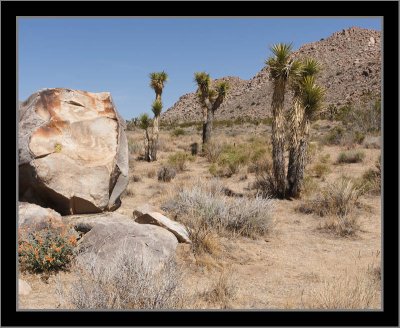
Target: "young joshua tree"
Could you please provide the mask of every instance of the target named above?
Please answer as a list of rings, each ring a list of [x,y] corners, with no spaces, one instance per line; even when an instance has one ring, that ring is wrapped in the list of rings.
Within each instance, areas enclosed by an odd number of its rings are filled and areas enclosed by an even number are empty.
[[[224,100],[227,94],[229,87],[229,83],[223,81],[216,84],[213,88],[210,76],[205,72],[195,72],[195,81],[198,87],[197,91],[201,102],[203,107],[203,132],[202,139],[203,145],[206,145],[211,139],[212,128],[215,111],[220,107]]]
[[[307,117],[305,117],[305,109],[303,101],[304,85],[305,78],[314,76],[320,71],[320,64],[315,59],[309,58],[302,62],[300,70],[300,74],[292,79],[291,86],[293,93],[293,104],[290,113],[289,128],[290,126],[289,141],[290,139],[289,148],[289,159],[287,177],[288,186],[287,193],[287,197],[299,197],[300,185],[302,183],[304,170],[303,163],[305,164],[305,153],[300,152],[300,141],[305,139],[303,135]]]
[[[286,88],[289,81],[294,77],[299,75],[301,66],[300,62],[297,60],[290,59],[292,52],[292,45],[279,43],[272,46],[271,50],[273,54],[266,62],[269,68],[270,79],[271,79],[273,83],[272,112],[273,116],[272,129],[272,140],[273,170],[273,174],[275,182],[275,196],[278,198],[284,198],[286,190],[284,149],[285,143],[285,134],[284,103]]]
[[[304,110],[302,119],[299,125],[299,139],[297,147],[295,150],[294,158],[296,158],[293,177],[291,177],[292,183],[289,182],[289,188],[288,193],[290,197],[299,197],[304,176],[304,171],[306,163],[306,155],[309,138],[310,124],[316,117],[322,107],[325,90],[320,86],[315,83],[315,77],[311,75],[309,76],[305,76],[300,83],[301,92],[300,90],[301,98],[300,105]]]
[[[144,144],[145,154],[144,159],[147,161],[151,161],[150,152],[150,148],[151,138],[149,133],[149,129],[151,125],[151,120],[147,113],[143,113],[145,114],[140,115],[138,121],[139,127],[144,130]]]
[[[153,125],[153,129],[150,144],[150,160],[153,161],[157,160],[157,151],[159,131],[159,126],[160,116],[162,109],[162,104],[161,97],[164,86],[168,78],[168,74],[163,71],[161,72],[156,72],[150,73],[150,86],[155,92],[156,96],[155,100],[152,105],[152,110],[154,114]]]

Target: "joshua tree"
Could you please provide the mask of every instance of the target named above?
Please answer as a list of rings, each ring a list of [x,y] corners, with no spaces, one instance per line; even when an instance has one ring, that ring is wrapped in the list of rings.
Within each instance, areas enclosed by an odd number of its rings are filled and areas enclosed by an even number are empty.
[[[314,59],[308,57],[302,64],[299,70],[300,74],[294,77],[291,81],[291,87],[293,91],[293,105],[289,115],[290,119],[289,122],[290,130],[289,137],[290,141],[289,146],[289,159],[287,176],[288,188],[286,193],[288,197],[298,197],[303,176],[303,171],[300,172],[302,164],[306,160],[302,158],[306,155],[300,152],[300,140],[302,140],[304,131],[305,110],[303,102],[302,94],[304,91],[304,79],[307,77],[311,77],[318,73],[321,65]]]
[[[315,118],[322,107],[322,103],[325,91],[322,87],[315,84],[315,76],[310,75],[303,78],[300,84],[301,93],[300,105],[304,110],[301,121],[299,125],[299,138],[297,147],[295,150],[294,158],[296,159],[294,163],[293,176],[290,177],[288,194],[292,197],[297,197],[299,196],[304,176],[304,172],[306,161],[306,154],[308,145],[309,137],[310,124]]]
[[[145,114],[140,115],[138,120],[139,126],[140,128],[144,130],[144,141],[145,157],[144,155],[145,160],[150,161],[151,161],[150,148],[150,142],[151,142],[149,133],[149,129],[151,125],[151,120],[147,113],[143,113]]]
[[[285,176],[285,161],[284,156],[285,136],[284,125],[285,121],[283,111],[286,88],[287,84],[291,78],[300,74],[301,63],[297,60],[290,60],[292,45],[290,44],[280,44],[272,45],[271,50],[273,54],[266,62],[269,67],[270,78],[273,82],[272,112],[273,116],[272,129],[272,144],[273,148],[272,152],[273,158],[273,174],[275,182],[275,193],[277,198],[284,198],[286,189]]]
[[[150,147],[150,160],[154,161],[157,160],[158,137],[159,135],[159,125],[160,115],[162,110],[162,106],[161,97],[164,86],[168,78],[168,74],[163,71],[161,72],[156,72],[150,73],[150,86],[155,92],[156,96],[155,100],[152,105],[152,110],[154,114],[153,126],[153,130],[151,138]]]
[[[214,88],[212,86],[212,82],[210,76],[205,72],[195,72],[195,81],[198,87],[198,95],[203,106],[203,133],[202,137],[203,141],[203,145],[207,144],[211,139],[212,127],[215,111],[220,107],[224,100],[227,94],[229,87],[229,83],[223,81],[216,84]]]

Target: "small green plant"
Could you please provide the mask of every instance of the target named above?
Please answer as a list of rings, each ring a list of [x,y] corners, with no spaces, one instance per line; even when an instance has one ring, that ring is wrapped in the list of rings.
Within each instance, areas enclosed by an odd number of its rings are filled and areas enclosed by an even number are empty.
[[[177,137],[183,135],[185,135],[185,130],[181,128],[177,127],[179,128],[175,128],[171,133],[172,136]]]
[[[321,178],[327,175],[331,171],[329,166],[328,164],[320,163],[316,163],[312,168],[312,172],[313,172],[315,177],[320,178]]]
[[[358,163],[363,161],[365,157],[365,153],[362,151],[351,151],[347,152],[344,152],[340,153],[337,159],[337,163],[339,164],[346,163]]]
[[[187,153],[183,152],[178,152],[174,154],[173,154],[168,157],[168,163],[173,167],[179,171],[182,171],[186,169],[187,162],[190,161],[194,161],[195,159],[195,157]]]
[[[341,142],[344,136],[345,132],[343,128],[339,127],[335,127],[325,136],[324,143],[328,145],[339,145]]]
[[[69,227],[60,225],[61,226],[50,226],[40,230],[25,232],[19,228],[19,242],[18,253],[21,270],[40,273],[47,273],[60,270],[68,266],[74,254],[74,248],[77,242],[77,233]]]
[[[54,151],[57,153],[60,153],[62,149],[62,145],[60,143],[56,143],[54,147]]]

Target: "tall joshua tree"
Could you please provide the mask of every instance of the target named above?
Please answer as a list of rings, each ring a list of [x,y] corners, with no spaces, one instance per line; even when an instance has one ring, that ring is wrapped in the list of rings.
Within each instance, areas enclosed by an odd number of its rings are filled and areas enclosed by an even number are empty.
[[[138,119],[138,123],[140,128],[144,130],[144,143],[145,155],[144,157],[146,161],[150,161],[150,146],[151,138],[149,133],[149,129],[151,125],[151,120],[147,113],[143,113],[145,114],[140,115]]]
[[[303,101],[304,83],[304,79],[307,77],[311,77],[316,75],[320,69],[320,64],[314,59],[308,57],[302,64],[299,70],[299,74],[291,80],[291,86],[293,93],[293,104],[289,115],[290,119],[289,122],[290,132],[289,137],[290,141],[289,146],[289,159],[287,177],[288,186],[287,193],[287,197],[299,197],[300,188],[303,178],[304,166],[301,170],[302,164],[300,163],[305,163],[305,155],[300,150],[300,141],[304,139],[303,135],[305,126],[305,110]]]
[[[150,80],[150,86],[155,92],[156,96],[155,100],[152,105],[152,110],[154,114],[153,124],[153,128],[150,145],[150,160],[154,161],[157,160],[157,150],[158,146],[159,126],[160,116],[162,109],[162,104],[161,97],[163,90],[165,84],[168,79],[168,75],[163,71],[161,72],[154,72],[149,74]]]
[[[195,72],[195,81],[198,87],[198,95],[202,104],[203,108],[203,132],[202,139],[203,145],[207,144],[211,139],[213,121],[216,110],[220,107],[224,100],[227,94],[229,87],[228,82],[221,81],[215,85],[215,87],[212,86],[212,82],[210,76],[205,72]]]
[[[273,158],[273,174],[275,182],[275,193],[277,198],[284,198],[286,190],[285,173],[285,160],[284,156],[285,136],[285,131],[284,127],[285,123],[284,114],[284,99],[287,85],[291,78],[300,74],[301,63],[297,60],[291,60],[290,57],[292,53],[292,45],[279,43],[272,46],[271,50],[273,54],[266,62],[269,67],[270,78],[273,82],[272,111],[273,116],[272,129],[272,144],[273,148],[272,152]]]

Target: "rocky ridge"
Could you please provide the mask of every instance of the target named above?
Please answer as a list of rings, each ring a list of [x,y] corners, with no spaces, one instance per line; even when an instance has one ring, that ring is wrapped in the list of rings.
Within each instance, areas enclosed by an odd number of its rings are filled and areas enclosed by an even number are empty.
[[[348,29],[336,32],[328,38],[301,46],[293,55],[299,58],[314,57],[322,64],[322,70],[316,80],[326,88],[326,105],[342,106],[349,101],[356,102],[360,101],[360,97],[365,94],[380,95],[381,89],[381,31],[352,27]],[[250,80],[244,80],[237,77],[225,77],[215,80],[217,82],[223,80],[228,81],[231,86],[230,92],[225,101],[216,113],[215,118],[219,120],[228,120],[240,117],[263,118],[270,116],[272,89],[272,84],[269,80],[268,68],[265,67]],[[201,106],[195,92],[183,95],[175,104],[162,114],[162,119],[165,123],[180,122],[201,121]],[[286,107],[290,106],[290,94],[286,99]]]

